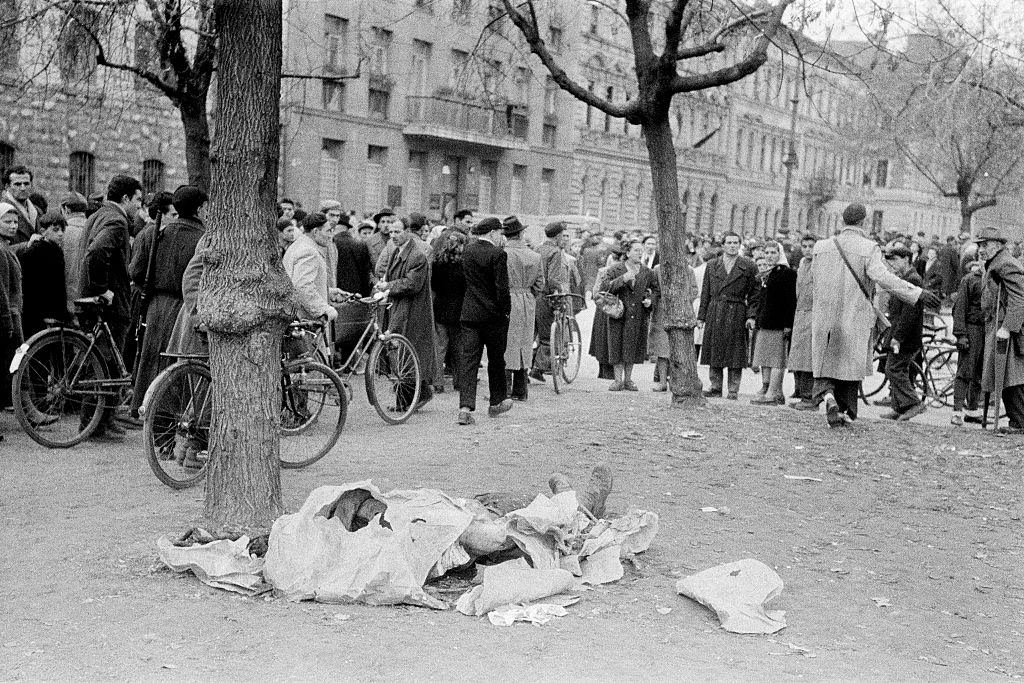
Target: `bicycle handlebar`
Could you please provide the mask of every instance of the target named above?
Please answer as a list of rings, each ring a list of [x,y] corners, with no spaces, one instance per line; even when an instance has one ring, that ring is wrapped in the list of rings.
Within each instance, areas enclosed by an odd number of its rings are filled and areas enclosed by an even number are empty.
[[[574,293],[554,293],[545,295],[546,298],[552,299],[566,297],[572,297],[585,301],[584,297]]]

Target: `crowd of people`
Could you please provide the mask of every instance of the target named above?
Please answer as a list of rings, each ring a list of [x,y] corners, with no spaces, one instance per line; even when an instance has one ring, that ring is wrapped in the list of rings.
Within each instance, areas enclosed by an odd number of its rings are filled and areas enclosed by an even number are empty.
[[[388,208],[362,219],[333,200],[308,211],[298,202],[285,197],[278,202],[277,232],[282,266],[296,288],[297,317],[329,319],[331,360],[343,366],[365,324],[367,310],[351,297],[388,293],[388,328],[410,339],[421,369],[420,406],[446,390],[446,377],[459,395],[458,424],[475,423],[479,368],[486,357],[488,416],[503,415],[550,374],[551,326],[559,306],[575,316],[592,299],[595,308],[589,348],[610,391],[639,391],[633,372],[637,364],[655,362],[653,391],[667,391],[671,371],[663,296],[667,296],[656,236],[641,230],[576,234],[563,222],[548,223],[534,245],[525,236],[528,228],[516,217],[478,217],[464,209],[444,223],[419,215],[398,216]],[[985,228],[938,245],[917,236],[867,234],[863,205],[848,206],[841,232],[826,239],[807,232],[759,241],[733,233],[689,238],[687,252],[697,358],[710,369],[706,396],[738,398],[743,369],[751,368],[763,378],[753,404],[784,405],[787,371],[794,375],[793,408],[825,411],[829,426],[838,427],[856,420],[859,383],[869,372],[877,340],[888,351],[884,370],[891,384],[889,419],[909,420],[926,409],[913,384],[914,361],[921,352],[925,311],[951,302],[959,357],[953,423],[978,422],[981,392],[1000,391],[1012,431],[1024,431],[1024,271],[1000,230]],[[72,303],[78,297],[102,297],[115,345],[134,373],[132,402],[107,412],[93,439],[122,439],[126,429],[141,427],[138,410],[147,388],[167,362],[163,352],[202,353],[206,341],[197,328],[198,288],[202,271],[204,191],[188,184],[144,199],[141,183],[128,175],[113,176],[104,195],[87,198],[71,191],[54,207],[34,188],[32,171],[20,165],[4,171],[0,215],[0,360],[6,369],[18,344],[54,322],[90,325]],[[0,402],[10,403],[10,376],[4,371]]]

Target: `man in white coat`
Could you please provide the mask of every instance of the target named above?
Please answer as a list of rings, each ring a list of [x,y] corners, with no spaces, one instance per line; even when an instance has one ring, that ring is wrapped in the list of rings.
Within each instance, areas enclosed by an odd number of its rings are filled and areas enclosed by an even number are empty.
[[[872,301],[876,286],[909,303],[923,302],[926,308],[938,307],[939,297],[903,280],[886,266],[879,246],[865,235],[863,226],[867,213],[863,204],[853,203],[843,211],[844,229],[834,238],[820,241],[815,245],[812,262],[813,300],[812,339],[812,363],[815,403],[825,402],[828,425],[833,428],[845,425],[856,419],[860,385],[870,368],[876,316]]]
[[[303,231],[287,249],[282,260],[283,266],[297,292],[301,307],[300,314],[312,320],[324,315],[332,322],[337,316],[337,310],[329,303],[332,295],[341,291],[329,287],[328,268],[320,249],[331,241],[326,217],[320,213],[308,214],[303,220],[302,226]]]

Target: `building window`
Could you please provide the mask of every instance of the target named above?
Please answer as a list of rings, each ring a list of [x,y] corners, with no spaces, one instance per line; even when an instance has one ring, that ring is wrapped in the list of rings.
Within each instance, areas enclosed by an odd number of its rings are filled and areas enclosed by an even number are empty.
[[[426,41],[413,40],[410,75],[409,95],[422,97],[427,95],[432,49],[432,45]]]
[[[328,139],[322,139],[319,170],[319,198],[321,203],[330,200],[339,201],[341,194],[343,141]]]
[[[719,197],[717,193],[713,193],[711,197],[708,213],[708,233],[714,236],[717,226],[717,217]]]
[[[325,27],[325,69],[330,73],[343,73],[345,64],[346,50],[346,40],[348,25],[348,20],[327,13],[324,17]]]
[[[588,203],[588,180],[585,175],[580,181],[579,209],[578,213],[581,215],[590,215],[587,213]]]
[[[424,180],[426,173],[428,158],[427,152],[409,150],[407,177],[407,198],[406,205],[409,210],[425,210],[424,194],[425,186]]]
[[[344,112],[345,108],[345,85],[343,81],[332,81],[324,80],[322,83],[322,108],[327,111]]]
[[[876,165],[875,185],[878,187],[883,188],[887,187],[888,165],[888,160],[879,160]]]
[[[547,147],[553,148],[556,147],[557,137],[557,125],[548,123],[544,123],[542,130],[542,144]]]
[[[544,102],[543,114],[547,115],[556,115],[557,98],[559,87],[552,77],[548,76],[545,81]]]
[[[591,127],[593,119],[593,107],[588,103],[586,106],[585,118],[585,122],[587,127]],[[588,85],[587,89],[592,95],[595,91],[595,84],[592,80]]]
[[[382,120],[387,120],[390,101],[390,92],[385,90],[370,88],[368,92],[368,112],[370,117]]]
[[[607,179],[602,179],[600,183],[599,192],[598,217],[602,222],[606,220],[607,200],[607,194],[608,186]]]
[[[68,13],[57,40],[57,62],[62,81],[67,84],[80,81],[92,75],[95,71],[95,45],[90,33],[94,33],[99,30],[99,11],[75,3]]]
[[[501,36],[505,36],[505,19],[506,13],[500,0],[492,0],[488,6],[487,19],[487,23],[494,34]]]
[[[551,213],[552,203],[552,196],[555,179],[555,171],[552,169],[542,169],[541,176],[540,193],[538,207],[538,213],[543,216]]]
[[[69,172],[69,180],[68,189],[79,193],[87,197],[93,193],[95,173],[95,159],[93,155],[87,152],[75,152],[70,155],[68,164]]]
[[[471,12],[472,0],[454,0],[452,11],[452,19],[458,23],[468,23]]]
[[[142,167],[142,182],[144,194],[147,195],[163,191],[165,188],[165,165],[160,159],[150,159],[144,161]]]
[[[465,87],[466,74],[469,67],[469,53],[459,50],[451,50],[451,65],[452,69],[450,75],[449,86],[454,90],[458,90]]]
[[[513,213],[524,213],[524,197],[527,171],[527,167],[523,165],[513,165],[510,192],[510,211]]]
[[[549,27],[548,40],[548,46],[551,52],[557,54],[561,53],[563,44],[563,32],[562,28],[552,26]]]
[[[604,132],[611,132],[611,126],[612,118],[610,114],[605,113],[604,124]],[[606,89],[606,98],[608,102],[614,102],[614,90],[612,86],[608,86]]]
[[[478,211],[489,213],[494,213],[494,191],[495,180],[497,173],[497,164],[493,161],[488,160],[482,162],[480,172],[478,178]]]
[[[5,143],[0,143],[0,172],[6,172],[6,170],[14,166],[15,154],[15,147]]]
[[[17,0],[0,0],[0,72],[18,69],[20,46],[20,41],[18,36],[19,10]]]
[[[369,47],[369,58],[368,62],[370,75],[377,76],[386,76],[389,72],[390,51],[392,40],[392,32],[383,28],[374,27],[372,32],[373,36],[372,41]]]
[[[881,232],[883,227],[884,212],[880,210],[874,210],[872,214],[872,232]]]
[[[368,145],[366,173],[364,180],[364,209],[375,211],[379,209],[383,204],[382,191],[383,187],[384,169],[387,157],[387,147]]]

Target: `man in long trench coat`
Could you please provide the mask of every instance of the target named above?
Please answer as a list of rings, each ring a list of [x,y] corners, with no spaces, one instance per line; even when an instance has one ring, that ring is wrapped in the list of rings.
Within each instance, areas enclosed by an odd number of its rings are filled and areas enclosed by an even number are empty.
[[[545,289],[540,254],[532,250],[521,238],[525,226],[513,215],[502,221],[503,233],[507,240],[506,247],[509,289],[511,303],[505,357],[506,376],[509,388],[509,397],[513,400],[525,402],[528,398],[528,374],[533,354],[537,298]]]
[[[813,294],[814,307],[812,321],[812,366],[814,377],[814,402],[826,404],[826,417],[830,427],[843,426],[857,417],[860,384],[870,369],[876,314],[871,300],[861,291],[861,282],[871,295],[876,286],[911,304],[922,301],[926,308],[937,307],[940,301],[937,296],[900,278],[885,265],[880,247],[865,234],[863,226],[867,211],[861,203],[849,204],[843,213],[844,228],[835,238],[819,241],[815,246],[812,264]],[[840,251],[840,247],[851,265],[847,268]]]
[[[383,278],[374,286],[379,290],[388,290],[392,303],[389,330],[406,336],[415,348],[421,371],[421,388],[419,407],[432,399],[436,365],[436,355],[434,345],[434,326],[430,277],[430,264],[421,241],[415,238],[401,218],[390,223],[387,228],[396,248],[389,254]]]
[[[991,392],[997,388],[997,372],[1003,372],[1001,399],[1007,414],[1009,425],[1004,432],[1015,434],[1024,433],[1024,339],[1021,334],[1024,323],[1024,266],[1010,254],[1006,246],[1006,239],[998,228],[985,227],[979,230],[975,239],[981,249],[986,265],[982,297],[982,310],[985,317],[985,344],[982,380],[982,391]],[[1004,358],[998,346],[1002,342],[1007,352]]]
[[[697,325],[704,328],[703,343],[701,349],[701,364],[710,366],[711,388],[704,391],[705,396],[722,396],[724,368],[728,368],[728,398],[735,400],[738,396],[743,368],[748,366],[748,330],[753,328],[758,289],[757,268],[754,261],[739,254],[740,238],[736,233],[728,232],[724,234],[723,255],[708,262],[704,274]]]

